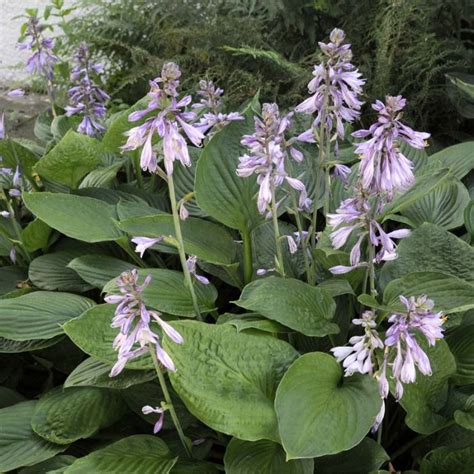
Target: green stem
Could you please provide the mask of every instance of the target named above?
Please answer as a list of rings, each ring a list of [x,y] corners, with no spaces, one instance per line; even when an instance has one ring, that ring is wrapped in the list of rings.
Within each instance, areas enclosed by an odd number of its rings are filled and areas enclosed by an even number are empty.
[[[253,273],[252,243],[251,239],[251,235],[249,230],[246,226],[245,230],[241,231],[241,234],[243,242],[243,265],[244,281],[245,285],[252,281]]]
[[[4,195],[8,212],[10,213],[10,217],[14,229],[15,235],[17,239],[21,244],[19,249],[28,263],[32,260],[30,253],[24,248],[22,240],[22,227],[18,222],[16,218],[16,214],[14,209],[9,199]]]
[[[273,186],[272,193],[272,209],[271,209],[273,225],[276,245],[277,259],[280,275],[281,274],[284,278],[285,274],[283,255],[281,244],[281,239],[279,227],[278,223],[277,208],[276,203],[275,190]]]
[[[175,410],[170,394],[167,387],[166,380],[156,355],[154,346],[151,344],[149,344],[149,349],[162,391],[172,419],[181,442],[185,450],[188,457],[192,459],[192,453]]]
[[[202,320],[202,318],[194,288],[191,275],[187,266],[185,249],[184,248],[184,241],[182,235],[179,215],[177,207],[177,202],[174,184],[173,175],[168,175],[168,182],[169,194],[171,203],[173,219],[180,260],[185,279],[185,283],[190,292],[196,317],[200,320]]]
[[[375,285],[375,267],[374,263],[375,253],[375,248],[373,244],[369,242],[368,257],[368,272],[369,282],[370,294],[375,297],[377,293]]]
[[[298,211],[298,208],[294,194],[293,193],[293,197],[295,212],[295,219],[297,227],[298,232],[300,236],[300,239],[302,248],[303,256],[307,282],[310,283],[311,278],[311,272],[310,265],[308,257],[306,241],[304,237],[302,224],[300,215]]]
[[[330,158],[331,145],[329,133],[326,129],[327,134],[326,139],[326,148],[324,168],[325,180],[324,206],[324,212],[327,221],[327,216],[330,211],[331,184],[331,180],[330,169],[328,162]]]
[[[143,178],[140,165],[140,158],[137,152],[133,152],[133,162],[138,188],[143,189],[144,185],[143,182]]]

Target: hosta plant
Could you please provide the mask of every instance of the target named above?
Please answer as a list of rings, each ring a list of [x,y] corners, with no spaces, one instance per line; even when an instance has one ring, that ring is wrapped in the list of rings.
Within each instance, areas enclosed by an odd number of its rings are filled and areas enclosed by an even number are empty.
[[[237,112],[223,109],[223,91],[207,77],[189,95],[180,91],[181,69],[173,62],[165,63],[158,77],[150,79],[150,93],[128,110],[106,117],[106,95],[92,77],[102,72],[83,44],[76,56],[68,104],[56,104],[55,114],[38,117],[36,142],[14,139],[3,120],[0,137],[1,172],[0,271],[0,468],[1,472],[130,473],[268,473],[391,472],[414,469],[424,473],[473,471],[474,302],[473,189],[474,143],[462,143],[429,155],[429,133],[412,130],[402,119],[406,98],[390,95],[373,103],[374,123],[365,129],[359,126],[364,83],[343,32],[335,28],[327,43],[320,43],[321,62],[315,66],[307,100],[288,111],[251,97]],[[35,69],[53,81],[50,52]]]

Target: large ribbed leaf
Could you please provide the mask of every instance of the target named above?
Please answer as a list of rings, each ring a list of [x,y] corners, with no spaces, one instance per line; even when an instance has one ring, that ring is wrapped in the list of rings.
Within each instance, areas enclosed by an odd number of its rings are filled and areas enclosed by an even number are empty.
[[[16,469],[20,467],[35,464],[50,458],[60,452],[65,450],[67,446],[55,444],[47,441],[34,433],[31,427],[31,419],[36,406],[38,402],[34,401],[26,401],[0,410],[0,471],[4,472]]]
[[[105,284],[125,271],[131,270],[136,267],[132,264],[116,258],[104,255],[85,255],[80,257],[75,258],[69,262],[68,267],[70,269],[79,275],[81,279],[87,282],[97,288],[102,288]]]
[[[51,346],[59,342],[65,336],[60,335],[49,339],[36,339],[21,341],[17,341],[1,337],[0,338],[0,353],[13,353],[28,352],[43,349]]]
[[[87,242],[95,242],[116,240],[123,235],[115,224],[116,214],[115,207],[100,200],[88,197],[58,193],[23,193],[23,199],[26,205],[31,212],[51,227],[70,237]]]
[[[474,284],[474,249],[465,242],[454,235],[438,226],[431,224],[424,224],[417,229],[408,238],[402,239],[398,247],[398,258],[385,264],[382,269],[381,276],[382,285],[386,285],[389,281],[409,273],[422,271],[433,272],[442,272],[465,280]]]
[[[381,406],[381,402],[376,381],[369,375],[356,374],[350,377],[343,377],[342,368],[331,355],[319,352],[305,354],[294,362],[284,376],[278,388],[275,403],[281,440],[288,459],[317,457],[350,449],[358,444],[369,431]]]
[[[36,287],[46,290],[55,291],[53,290],[80,292],[84,292],[89,290],[93,287],[86,282],[74,271],[68,267],[69,262],[81,253],[81,249],[75,250],[71,249],[56,252],[39,256],[32,261],[29,267],[29,278]]]
[[[111,365],[89,357],[79,364],[69,375],[64,384],[65,388],[82,386],[93,387],[100,387],[105,388],[122,389],[154,379],[157,373],[153,370],[147,371],[134,371],[125,369],[118,375],[114,377],[110,377]]]
[[[236,249],[236,245],[232,237],[223,226],[207,221],[203,219],[191,217],[181,222],[181,227],[186,254],[194,255],[201,259],[214,264],[230,264],[235,261]],[[120,222],[120,228],[132,236],[161,237],[171,237],[175,242],[176,236],[172,215],[154,215],[156,216],[134,217]]]
[[[448,335],[447,342],[452,353],[456,361],[457,368],[456,373],[453,377],[454,382],[461,385],[474,384],[474,326],[472,324],[466,327],[462,326],[456,329]]]
[[[0,336],[19,341],[25,341],[33,339],[49,339],[63,333],[60,325],[78,316],[94,305],[93,301],[87,298],[70,293],[48,292],[38,291],[14,298],[0,300]]]
[[[275,277],[262,278],[247,285],[244,289],[239,300],[234,303],[248,310],[253,311],[308,336],[323,336],[338,333],[340,328],[332,321],[336,307],[334,300],[327,292],[298,280]]]
[[[27,277],[27,273],[24,268],[16,266],[5,266],[0,268],[0,295],[3,295],[11,291],[15,290],[20,282],[25,281]]]
[[[387,286],[384,293],[384,302],[389,305],[399,302],[399,295],[403,295],[407,297],[414,296],[428,295],[435,303],[435,310],[442,311],[446,314],[462,312],[474,308],[474,285],[453,276],[441,273],[429,272],[414,272],[392,281]]]
[[[267,440],[262,440],[253,442],[245,441],[233,438],[228,445],[226,451],[224,459],[226,474],[312,474],[314,470],[314,463],[312,459],[286,461],[285,457],[285,453],[280,444]]]
[[[255,177],[241,178],[237,176],[236,171],[239,161],[239,157],[245,153],[245,149],[240,143],[242,135],[250,133],[254,130],[254,122],[250,108],[245,115],[245,121],[239,121],[233,122],[215,135],[205,147],[198,162],[195,180],[195,189],[197,201],[200,208],[223,224],[242,231],[253,227],[263,219],[258,211],[255,197],[258,191]]]
[[[64,331],[75,344],[86,353],[98,360],[113,366],[117,359],[117,354],[113,348],[113,342],[118,333],[118,329],[111,327],[111,323],[114,316],[115,306],[110,304],[104,304],[95,306],[87,311],[79,317],[70,321],[63,326]],[[146,354],[131,360],[127,364],[127,368],[134,369],[150,369],[154,367],[150,356]]]
[[[65,474],[123,474],[127,473],[152,474],[168,474],[178,459],[173,456],[164,442],[159,438],[149,435],[135,435],[120,440],[75,461],[74,464],[66,469]]]
[[[40,176],[52,181],[74,188],[85,175],[98,166],[100,162],[100,157],[101,147],[100,142],[86,135],[69,130],[66,134],[34,167],[34,171]]]
[[[70,388],[56,387],[41,398],[35,407],[31,422],[31,426],[35,432],[48,441],[60,444],[68,444],[80,439],[89,437],[101,429],[112,424],[121,418],[127,408],[118,391],[91,387],[78,387]]]
[[[140,280],[143,280],[147,275],[151,275],[152,279],[150,284],[146,287],[142,293],[143,300],[148,305],[160,311],[173,315],[191,317],[195,317],[195,312],[193,308],[191,296],[184,283],[184,277],[183,273],[177,271],[162,269],[141,269],[138,271]],[[217,292],[213,284],[205,285],[197,281],[195,281],[194,286],[199,305],[202,312],[209,312],[215,308],[214,304],[217,297]],[[104,292],[117,292],[118,290],[114,279],[104,287]]]
[[[279,437],[273,403],[276,388],[285,370],[297,356],[296,350],[290,345],[269,335],[255,335],[237,331],[230,325],[212,325],[191,321],[183,321],[172,324],[184,338],[184,343],[179,346],[165,337],[164,344],[165,350],[169,353],[176,365],[177,371],[169,374],[173,387],[191,413],[213,429],[250,441],[265,439],[278,441]]]
[[[436,170],[440,168],[446,168],[450,170],[451,174],[461,179],[474,168],[474,141],[468,141],[448,147],[434,154],[429,157],[427,165],[421,170],[421,174],[425,175],[432,174]]]
[[[463,225],[464,221],[464,211],[470,201],[469,193],[466,188],[460,181],[455,178],[447,180],[403,210],[402,215],[407,217],[416,227],[426,222],[432,223],[449,230]]]

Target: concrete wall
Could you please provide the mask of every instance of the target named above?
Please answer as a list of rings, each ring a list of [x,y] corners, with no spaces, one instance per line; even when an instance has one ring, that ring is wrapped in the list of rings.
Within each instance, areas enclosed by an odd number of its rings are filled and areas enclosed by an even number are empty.
[[[20,26],[24,21],[20,18],[14,20],[13,17],[24,13],[25,8],[33,7],[43,9],[49,2],[49,0],[0,0],[0,86],[7,86],[9,84],[24,80],[27,76],[21,66],[25,61],[28,56],[28,52],[24,51],[19,51],[16,47],[17,40],[20,32]],[[20,69],[12,69],[19,65]]]

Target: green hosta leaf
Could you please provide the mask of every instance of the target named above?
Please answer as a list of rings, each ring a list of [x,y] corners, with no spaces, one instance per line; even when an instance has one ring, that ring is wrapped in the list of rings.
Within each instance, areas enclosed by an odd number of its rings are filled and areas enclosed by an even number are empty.
[[[36,339],[21,341],[17,341],[0,337],[0,353],[15,353],[28,352],[43,349],[54,345],[60,341],[65,336],[57,336],[50,339],[42,339],[34,340]]]
[[[125,389],[121,393],[129,408],[141,418],[150,424],[155,424],[159,418],[160,414],[154,414],[144,415],[141,408],[146,405],[156,406],[160,406],[165,397],[160,386],[156,381],[156,371],[155,373],[155,382],[144,383]],[[191,415],[177,395],[171,390],[171,398],[181,425],[184,430],[196,423],[196,419]],[[171,417],[164,417],[163,430],[176,430]]]
[[[109,124],[102,140],[102,144],[105,149],[117,153],[121,151],[120,147],[124,145],[127,139],[125,132],[131,128],[136,126],[142,123],[142,121],[133,122],[129,122],[128,117],[131,113],[137,110],[144,109],[149,101],[148,97],[144,97],[137,102],[131,107],[114,115],[111,120],[111,123]]]
[[[465,186],[458,179],[452,178],[445,181],[434,189],[403,210],[402,214],[409,219],[416,227],[426,222],[436,224],[448,230],[461,226],[464,222],[464,211],[469,203],[470,199],[469,194]]]
[[[469,234],[471,244],[474,243],[474,200],[471,200],[469,204],[466,208],[464,214],[464,220],[465,226]]]
[[[122,273],[122,272],[131,270],[136,267],[134,265],[116,258],[104,255],[83,255],[85,256],[77,257],[69,262],[68,267],[78,274],[84,281],[97,288],[103,288],[109,281]]]
[[[48,152],[34,167],[35,172],[48,180],[60,183],[74,189],[83,177],[99,165],[101,148],[100,142],[86,135],[75,132],[70,129],[57,145]]]
[[[226,474],[312,474],[314,469],[314,463],[312,459],[286,461],[284,451],[280,445],[274,442],[266,440],[262,440],[253,442],[245,441],[233,438],[228,445],[226,451],[224,461]]]
[[[142,297],[145,304],[165,313],[173,315],[189,317],[195,317],[191,296],[184,283],[184,277],[183,273],[177,271],[161,269],[141,269],[138,271],[140,280],[142,280],[148,275],[152,276],[151,283],[142,291]],[[206,285],[196,281],[194,287],[199,306],[202,312],[208,312],[215,309],[215,303],[217,296],[217,292],[215,288],[212,284]],[[104,292],[117,292],[118,290],[114,279],[104,287]]]
[[[0,410],[0,471],[4,472],[13,470],[23,466],[32,465],[53,457],[56,454],[65,450],[67,446],[55,444],[47,441],[34,433],[31,427],[31,419],[36,406],[38,402],[34,401],[26,401]]]
[[[398,258],[385,264],[382,269],[381,276],[382,287],[391,280],[399,278],[405,274],[422,270],[428,272],[442,272],[460,278],[474,284],[474,249],[456,236],[438,226],[431,224],[424,224],[417,229],[408,238],[402,239],[398,247]]]
[[[278,388],[275,403],[281,440],[287,454],[287,459],[317,457],[350,449],[360,443],[373,424],[381,405],[377,384],[371,376],[356,374],[348,378],[343,377],[342,369],[333,356],[324,353],[316,352],[303,355],[293,363],[284,376]]]
[[[427,194],[436,189],[452,176],[449,173],[447,169],[441,169],[429,175],[419,178],[409,190],[397,197],[389,204],[385,207],[382,216],[385,218],[391,214],[395,214],[402,211],[420,199],[424,198]]]
[[[79,315],[94,305],[93,301],[87,298],[70,293],[48,292],[38,291],[15,298],[0,300],[0,336],[19,341],[26,341],[32,339],[49,339],[63,333],[60,325]]]
[[[239,300],[234,303],[244,308],[259,313],[288,327],[308,336],[323,336],[338,333],[339,329],[337,325],[331,321],[334,315],[336,304],[328,293],[298,280],[275,277],[262,278],[247,285],[244,289]]]
[[[44,248],[48,246],[49,240],[52,230],[48,225],[39,219],[35,219],[26,226],[23,230],[21,235],[21,239],[24,246],[28,251],[33,252],[40,249]]]
[[[119,392],[110,390],[92,387],[77,387],[65,389],[61,387],[57,387],[41,398],[36,405],[31,422],[31,426],[36,433],[47,440],[59,444],[68,444],[83,438],[88,438],[101,429],[114,423],[124,414],[126,407]]]
[[[427,347],[426,343],[422,341],[421,346],[428,356],[432,370],[432,376],[425,376],[417,372],[416,383],[404,384],[404,392],[402,397],[400,403],[407,413],[405,421],[409,428],[421,434],[430,434],[440,429],[447,421],[443,416],[438,413],[446,402],[448,394],[448,379],[456,372],[456,363],[445,341],[439,340],[434,347]],[[395,384],[391,384],[392,390]]]
[[[195,186],[196,197],[199,207],[208,214],[229,227],[245,231],[263,220],[257,209],[256,196],[258,189],[255,176],[242,178],[237,176],[236,171],[239,162],[239,158],[245,151],[240,142],[242,135],[253,132],[254,124],[253,115],[249,109],[245,116],[245,121],[232,122],[214,136],[205,147],[199,160],[196,171]]]
[[[230,264],[235,261],[236,253],[236,246],[232,237],[223,226],[201,219],[191,217],[181,222],[181,227],[185,249],[188,254],[197,256],[200,259],[217,264]],[[156,216],[137,217],[128,219],[120,222],[120,228],[132,236],[160,237],[158,236],[171,237],[174,242],[176,238],[172,215],[154,215]]]
[[[178,459],[172,455],[164,442],[159,438],[149,435],[134,435],[120,440],[75,461],[74,464],[66,469],[65,474],[122,474],[129,473],[152,474],[168,474]]]
[[[118,333],[118,329],[110,327],[115,310],[115,306],[110,304],[104,304],[95,306],[84,313],[79,317],[70,321],[63,326],[64,331],[75,344],[86,353],[98,360],[111,365],[115,364],[117,359],[117,355],[112,346],[114,340]],[[142,356],[131,360],[127,364],[127,368],[134,369],[153,369],[153,364],[150,356],[146,354]]]
[[[216,324],[232,324],[239,332],[247,330],[257,330],[272,333],[286,333],[291,331],[289,329],[275,321],[272,321],[262,317],[256,313],[240,314],[227,313],[220,316]]]
[[[28,209],[39,218],[51,227],[70,237],[87,242],[95,242],[117,240],[123,235],[115,224],[116,216],[115,207],[97,199],[87,197],[57,193],[23,193],[23,199]]]
[[[176,196],[178,201],[190,193],[194,191],[194,185],[197,161],[201,153],[201,149],[193,147],[189,147],[189,151],[192,165],[188,167],[182,166],[177,166],[174,168],[173,177],[176,190]],[[187,201],[185,205],[190,215],[200,217],[205,217],[208,215],[200,209],[195,199],[194,198],[188,201]]]
[[[463,410],[455,410],[454,414],[454,418],[457,424],[468,430],[474,431],[474,395],[470,395],[467,399],[463,408]]]
[[[349,473],[358,474],[375,473],[389,458],[383,447],[371,438],[364,438],[361,443],[349,450],[333,455],[321,457],[315,460],[315,472],[319,474],[351,474]]]
[[[125,369],[118,375],[114,377],[110,377],[111,365],[100,361],[91,357],[86,359],[82,362],[73,370],[64,383],[65,388],[82,386],[91,387],[109,388],[114,389],[125,389],[131,386],[145,382],[154,379],[156,375],[155,371],[134,371]]]
[[[462,326],[456,329],[447,336],[447,342],[452,353],[456,361],[457,370],[453,378],[454,383],[462,385],[474,384],[474,325],[470,325],[466,327]]]
[[[120,161],[111,165],[94,170],[87,174],[80,184],[79,188],[98,188],[105,187],[103,188],[111,187],[115,179],[117,174],[124,165],[124,161]]]
[[[435,449],[427,454],[420,465],[420,474],[472,474],[474,467],[474,447],[465,447],[467,448],[453,450],[452,448],[443,447]]]
[[[63,291],[84,292],[89,290],[93,287],[86,282],[74,271],[68,267],[69,262],[80,253],[80,248],[79,251],[69,250],[65,250],[39,256],[32,261],[29,268],[29,278],[34,285],[39,288],[52,291],[57,290]]]
[[[51,126],[53,118],[48,111],[39,114],[36,119],[34,126],[34,134],[40,141],[44,142],[48,142],[54,138],[51,132]],[[36,16],[37,14],[37,9],[35,13],[30,13]]]
[[[178,345],[165,338],[164,343],[165,350],[169,353],[176,365],[178,371],[169,374],[172,385],[191,413],[212,428],[227,434],[251,441],[262,439],[278,440],[277,424],[273,404],[273,400],[276,388],[284,372],[297,355],[292,346],[271,336],[256,335],[238,332],[229,325],[209,325],[199,322],[186,321],[172,324],[184,339],[184,344]]]
[[[427,295],[435,302],[435,310],[442,311],[446,314],[461,312],[474,308],[474,285],[453,276],[435,272],[414,272],[392,281],[387,286],[384,293],[384,302],[391,306],[399,302],[398,295],[411,296],[416,296]]]
[[[14,171],[19,161],[22,173],[31,179],[32,175],[32,170],[34,166],[38,161],[38,159],[34,153],[16,141],[8,139],[4,140],[0,140],[0,156],[2,157],[3,167],[9,167]]]
[[[27,279],[27,274],[24,268],[17,266],[5,266],[0,268],[0,295],[4,295],[18,288],[19,284]]]
[[[25,400],[25,398],[20,394],[6,387],[0,386],[0,408],[5,408],[16,404]]]
[[[217,465],[212,463],[200,461],[195,460],[191,461],[184,459],[180,459],[171,470],[171,474],[220,474],[221,471],[217,468]]]
[[[17,474],[59,474],[64,472],[67,467],[73,464],[76,459],[74,456],[64,455],[59,455],[35,465],[21,469]]]
[[[466,175],[474,168],[474,141],[469,141],[448,147],[430,156],[428,160],[428,164],[422,170],[422,174],[426,175],[431,174],[436,170],[442,168],[446,168],[450,170],[451,174],[461,180]]]

